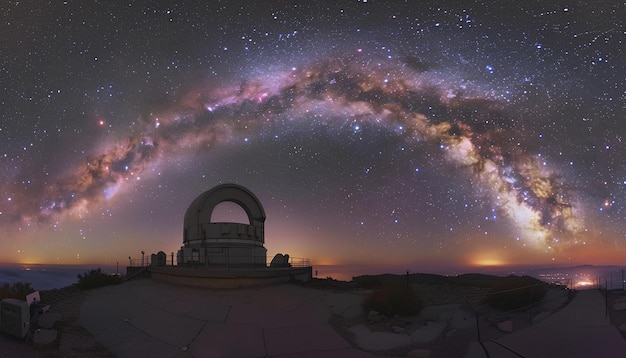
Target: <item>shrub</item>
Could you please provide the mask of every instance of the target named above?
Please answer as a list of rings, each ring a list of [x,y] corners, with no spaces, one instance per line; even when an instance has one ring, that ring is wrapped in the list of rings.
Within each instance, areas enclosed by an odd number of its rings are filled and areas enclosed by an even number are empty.
[[[11,298],[23,300],[26,300],[26,296],[31,293],[35,291],[34,289],[30,287],[31,283],[17,282],[12,285],[5,283],[0,289],[0,299]]]
[[[122,282],[122,277],[110,275],[102,272],[100,268],[92,270],[83,274],[77,274],[78,282],[78,287],[82,289],[91,289],[105,286],[110,285],[118,284]]]
[[[547,292],[547,288],[545,284],[534,278],[527,276],[509,276],[501,279],[492,289],[492,292],[485,298],[485,302],[492,307],[505,310],[512,310],[524,307],[541,301]]]
[[[381,278],[378,276],[367,275],[363,275],[361,276],[354,277],[353,276],[352,281],[360,287],[365,288],[363,289],[380,288],[382,285]]]
[[[400,315],[404,316],[417,314],[423,308],[423,303],[421,299],[416,293],[414,288],[401,279],[389,280],[382,282],[381,287],[374,289],[369,296],[364,299],[362,306],[365,312],[376,311],[387,316],[396,315]]]
[[[317,278],[313,278],[304,285],[315,288],[335,290],[353,290],[357,288],[356,284],[352,282],[348,282],[335,279],[329,276],[323,279]]]

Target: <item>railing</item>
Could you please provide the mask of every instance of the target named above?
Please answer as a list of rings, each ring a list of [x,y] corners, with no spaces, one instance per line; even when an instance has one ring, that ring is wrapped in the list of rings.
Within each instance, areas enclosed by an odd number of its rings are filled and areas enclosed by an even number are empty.
[[[619,290],[624,291],[626,290],[626,268],[605,270],[601,268],[596,268],[594,274],[586,274],[586,280],[577,280],[578,284],[574,283],[573,286],[580,289],[598,289],[604,298],[605,312],[605,316],[609,316],[609,291]]]
[[[139,267],[132,267],[127,269],[127,271],[126,280],[130,280],[141,275],[145,275],[148,267],[141,267],[137,266]]]
[[[274,257],[273,253],[268,255],[255,257],[249,256],[228,256],[228,259],[223,264],[227,266],[232,265],[237,265],[238,263],[245,262],[265,263],[265,267],[261,264],[260,268],[270,268],[271,261]],[[146,255],[142,258],[135,258],[129,257],[128,266],[133,267],[147,267],[152,265],[151,255]],[[289,267],[310,267],[310,260],[307,258],[289,257]],[[165,263],[165,266],[172,266],[179,265],[176,255],[169,255]],[[187,265],[205,266],[207,262],[188,262]],[[258,268],[260,266],[256,265],[254,266]],[[208,266],[211,266],[210,261]]]
[[[615,270],[604,272],[596,278],[598,289],[603,287],[608,290],[626,290],[626,269],[618,269],[620,270]]]
[[[308,267],[312,265],[310,265],[310,261],[308,258],[304,258],[290,257],[289,262],[291,267]],[[272,261],[270,260],[269,260],[270,262]],[[269,262],[268,265],[269,267]]]
[[[129,265],[127,266],[136,267],[143,267],[150,266],[151,260],[150,262],[150,258],[149,258],[142,259],[129,259]]]
[[[608,317],[609,315],[609,291],[626,291],[626,269],[622,268],[621,269],[599,272],[597,272],[598,275],[594,278],[594,283],[591,288],[597,288],[603,296],[604,300],[605,312],[605,316]]]
[[[477,338],[487,357],[491,357],[485,343],[492,343],[497,345],[515,355],[519,357],[525,357],[509,347],[504,345],[492,338],[483,339],[481,331],[481,318],[488,322],[494,322],[498,320],[498,317],[508,317],[515,313],[522,312],[528,310],[528,324],[532,326],[532,309],[542,303],[544,299],[534,302],[532,300],[533,295],[538,288],[548,286],[546,282],[513,289],[479,294],[466,297],[466,303],[474,311],[476,323]],[[494,313],[482,312],[478,310],[480,309],[476,306],[476,302],[483,302],[482,297],[509,293],[522,290],[528,290],[528,302],[532,302],[531,304],[508,311]]]
[[[626,290],[626,269],[616,268],[595,267],[591,266],[578,269],[568,269],[568,273],[564,272],[557,282],[549,276],[539,276],[542,280],[556,284],[562,285],[574,290],[595,289],[605,287],[609,290]]]
[[[502,348],[518,357],[522,358],[526,358],[525,356],[517,352],[511,348],[497,341],[492,339],[487,339],[489,340],[479,341],[479,342],[485,353],[487,357],[487,358],[491,357],[486,347],[485,343],[491,343],[496,345]]]

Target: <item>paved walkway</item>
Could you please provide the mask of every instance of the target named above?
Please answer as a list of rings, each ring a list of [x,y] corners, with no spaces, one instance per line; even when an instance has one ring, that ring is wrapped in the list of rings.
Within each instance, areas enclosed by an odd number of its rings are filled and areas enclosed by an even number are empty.
[[[605,313],[605,298],[598,290],[585,290],[578,292],[573,300],[565,307],[537,324],[505,336],[496,341],[499,342],[525,357],[531,358],[552,357],[582,357],[622,358],[626,356],[626,341],[621,335],[615,326],[611,325],[609,318]],[[519,357],[491,342],[485,343],[491,357]],[[467,358],[487,357],[482,348],[476,342],[470,349]]]
[[[81,307],[80,323],[101,343],[119,357],[320,357],[335,357],[364,358],[373,356],[354,348],[328,324],[333,313],[349,316],[360,314],[361,295],[343,294],[303,288],[293,285],[281,285],[266,287],[229,290],[211,290],[171,285],[153,280],[141,279],[93,291]]]

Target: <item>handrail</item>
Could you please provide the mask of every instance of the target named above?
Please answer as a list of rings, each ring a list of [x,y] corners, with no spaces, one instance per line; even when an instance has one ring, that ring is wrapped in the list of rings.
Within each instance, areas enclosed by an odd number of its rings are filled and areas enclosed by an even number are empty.
[[[139,270],[135,272],[131,275],[126,277],[126,279],[127,281],[144,273],[148,270],[148,267],[146,265]]]
[[[153,263],[150,255],[145,255],[144,258],[129,258],[128,263],[130,267],[149,267],[153,265]],[[293,257],[289,257],[289,267],[311,267],[310,258]],[[256,256],[252,257],[254,262],[262,268],[269,268],[274,255],[272,254],[268,254],[264,256]],[[168,259],[163,266],[177,266],[184,264],[178,262],[175,256],[170,260],[168,256]],[[230,259],[231,263],[237,264],[240,258],[249,258],[252,256],[240,256],[230,255],[226,260]],[[207,264],[199,262],[195,264],[201,266]],[[192,262],[188,264],[195,265]],[[228,265],[228,261],[225,263]]]
[[[513,354],[521,358],[526,358],[526,357],[518,352],[517,352],[511,348],[503,344],[502,343],[492,339],[488,339],[490,340],[481,341],[479,342],[488,358],[490,357],[490,355],[484,343],[493,343],[503,348]]]
[[[469,295],[464,298],[466,302],[477,314],[478,312],[470,302],[468,298],[474,297],[478,297],[494,295],[532,288],[542,286],[549,286],[549,283],[539,283],[531,285],[510,289],[495,292],[491,292]],[[499,312],[500,315],[504,315],[518,311],[522,311],[524,310],[540,304],[542,300],[529,304],[509,311]]]
[[[494,292],[471,295],[465,297],[466,304],[474,311],[476,322],[477,340],[489,358],[489,353],[483,343],[484,342],[492,342],[503,347],[504,348],[519,357],[524,357],[524,356],[514,351],[510,348],[492,339],[483,340],[481,336],[480,323],[479,316],[487,317],[491,315],[479,312],[476,306],[475,306],[470,302],[470,298],[484,297],[485,296],[522,290],[527,290],[534,287],[545,286],[549,286],[549,283],[536,283],[538,284],[529,285],[521,287]],[[495,314],[491,317],[502,315],[506,315],[512,313],[529,309],[529,321],[532,325],[532,320],[531,315],[532,311],[532,307],[539,305],[543,300],[542,300],[511,310]]]

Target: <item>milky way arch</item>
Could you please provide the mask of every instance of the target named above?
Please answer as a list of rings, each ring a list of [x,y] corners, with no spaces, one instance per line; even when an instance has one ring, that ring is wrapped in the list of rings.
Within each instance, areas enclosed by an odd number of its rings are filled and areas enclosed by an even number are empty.
[[[7,217],[16,222],[44,222],[97,205],[113,197],[135,175],[148,175],[146,168],[162,163],[164,153],[216,146],[244,136],[257,134],[269,127],[287,127],[285,123],[302,123],[313,121],[318,125],[342,127],[368,123],[373,126],[384,127],[407,142],[426,141],[438,143],[447,161],[459,167],[478,191],[487,194],[501,213],[507,216],[521,231],[526,241],[541,249],[567,244],[574,244],[582,223],[576,212],[573,195],[556,171],[547,168],[536,154],[528,151],[511,133],[520,130],[513,119],[504,112],[505,104],[482,93],[471,83],[458,84],[429,72],[409,59],[392,67],[354,56],[319,62],[265,74],[228,86],[213,87],[208,85],[190,90],[167,108],[149,114],[125,140],[105,145],[103,149],[88,156],[85,163],[43,188],[40,195],[10,209]],[[431,116],[435,112],[443,115]]]

